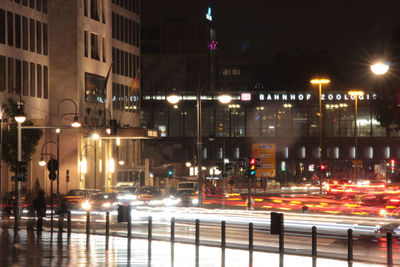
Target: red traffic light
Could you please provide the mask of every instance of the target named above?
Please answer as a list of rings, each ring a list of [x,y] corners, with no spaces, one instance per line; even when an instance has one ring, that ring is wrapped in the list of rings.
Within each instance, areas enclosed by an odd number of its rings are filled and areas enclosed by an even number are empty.
[[[250,164],[255,164],[256,163],[256,159],[255,158],[251,158],[250,160]]]
[[[325,170],[326,168],[326,166],[324,165],[320,165],[320,170]]]

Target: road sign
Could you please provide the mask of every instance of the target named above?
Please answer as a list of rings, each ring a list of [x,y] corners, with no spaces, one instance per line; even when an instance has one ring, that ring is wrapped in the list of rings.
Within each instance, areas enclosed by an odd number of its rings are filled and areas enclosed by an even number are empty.
[[[262,144],[253,144],[252,147],[252,153],[253,157],[261,159],[260,160],[259,164],[260,166],[257,170],[256,177],[274,177],[276,174],[276,144],[268,143],[264,143]]]

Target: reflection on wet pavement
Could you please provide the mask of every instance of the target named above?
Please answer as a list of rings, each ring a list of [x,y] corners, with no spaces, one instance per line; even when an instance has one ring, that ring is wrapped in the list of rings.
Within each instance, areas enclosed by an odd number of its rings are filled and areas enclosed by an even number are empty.
[[[250,266],[349,266],[346,261],[319,259],[313,264],[312,257],[285,255],[282,263],[278,254],[259,252],[250,253],[246,250],[230,249],[221,250],[221,248],[202,246],[197,247],[193,245],[177,243],[173,244],[163,241],[149,241],[145,239],[133,239],[129,242],[127,238],[123,237],[92,235],[88,237],[84,234],[63,234],[44,232],[40,234],[32,231],[20,230],[19,234],[15,235],[12,229],[0,229],[0,263],[0,267],[15,266],[96,266],[158,266],[162,267],[219,266],[223,267]],[[353,263],[353,266],[383,266],[358,263]]]

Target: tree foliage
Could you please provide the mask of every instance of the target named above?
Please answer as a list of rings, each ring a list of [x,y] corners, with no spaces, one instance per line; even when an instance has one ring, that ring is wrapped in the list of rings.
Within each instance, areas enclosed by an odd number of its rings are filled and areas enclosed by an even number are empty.
[[[18,125],[14,118],[18,108],[17,102],[13,99],[9,98],[6,104],[2,103],[2,107],[5,111],[6,116],[8,119],[7,127],[3,127],[2,151],[2,155],[3,161],[7,163],[10,167],[11,172],[16,170],[18,146]],[[29,162],[32,156],[36,150],[36,147],[43,133],[40,129],[23,129],[21,137],[22,137],[22,161]],[[26,126],[33,126],[33,122],[28,120],[27,120],[21,125]]]

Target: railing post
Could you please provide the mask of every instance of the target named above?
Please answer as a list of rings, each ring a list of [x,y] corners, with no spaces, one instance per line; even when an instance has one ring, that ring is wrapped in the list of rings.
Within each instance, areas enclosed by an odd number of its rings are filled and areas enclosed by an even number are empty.
[[[63,231],[64,215],[60,215],[58,218],[58,229],[59,233],[62,233]]]
[[[131,207],[132,206],[128,205],[127,210],[128,214],[127,215],[127,231],[128,233],[127,234],[129,240],[132,236],[132,224],[131,211]]]
[[[353,261],[353,231],[352,229],[348,229],[348,241],[347,239],[348,247],[348,261]]]
[[[106,236],[109,236],[110,220],[110,214],[108,210],[106,213]]]
[[[90,211],[87,211],[86,226],[86,233],[87,235],[90,234]]]
[[[72,231],[71,232],[72,227],[71,222],[71,211],[68,211],[67,214],[67,227],[68,235],[70,235]]]
[[[387,265],[389,266],[393,265],[393,261],[392,248],[392,234],[393,233],[389,232],[386,234],[387,242]]]
[[[313,226],[312,229],[312,257],[316,257],[317,255],[317,227]]]
[[[227,222],[223,221],[221,223],[221,247],[225,249],[226,245],[226,223]]]
[[[148,240],[151,241],[152,239],[152,216],[149,216],[148,219]]]
[[[175,219],[173,216],[171,219],[171,228],[170,232],[171,236],[170,235],[170,240],[173,244],[175,241]]]
[[[249,223],[249,250],[253,251],[252,250],[254,249],[253,242],[253,223]]]
[[[195,245],[198,246],[199,246],[200,242],[200,220],[198,219],[196,219],[195,224]]]

